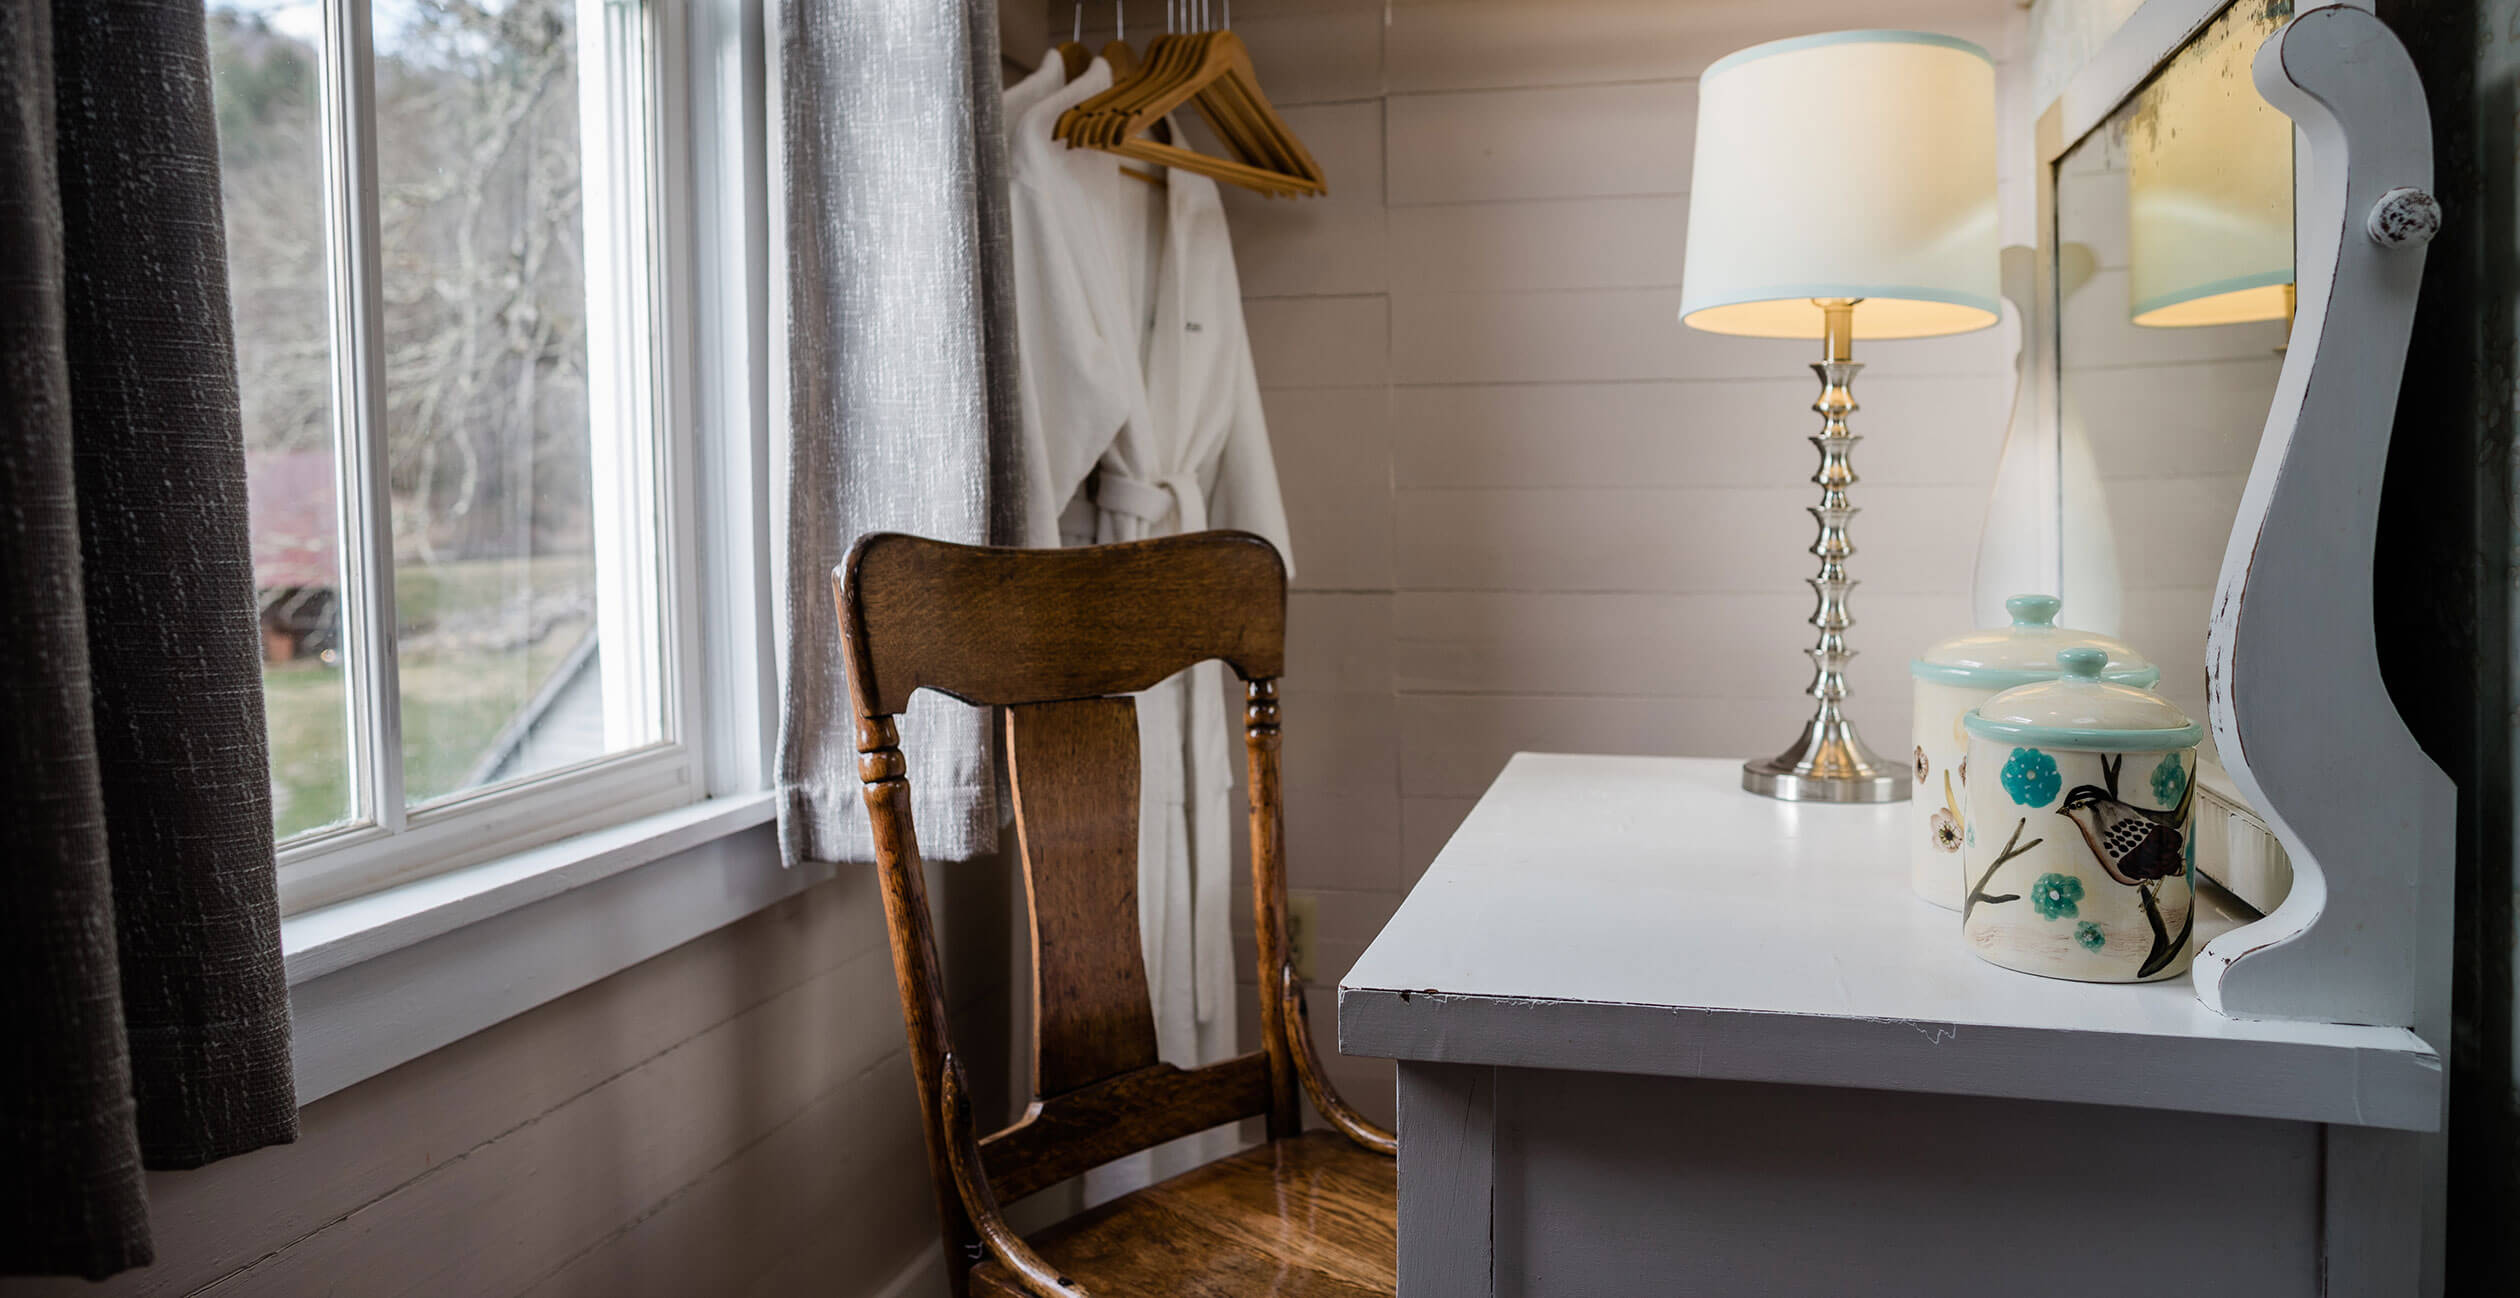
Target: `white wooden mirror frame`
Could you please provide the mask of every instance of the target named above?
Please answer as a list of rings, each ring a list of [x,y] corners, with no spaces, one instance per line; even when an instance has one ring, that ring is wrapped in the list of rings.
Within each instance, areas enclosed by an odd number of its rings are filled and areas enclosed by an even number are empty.
[[[2264,46],[2254,69],[2258,90],[2299,128],[2296,229],[2299,312],[2221,570],[2207,643],[2208,713],[2223,764],[2293,858],[2295,886],[2268,916],[2208,943],[2194,965],[2197,996],[2227,1016],[2408,1026],[2446,1050],[2450,983],[2453,785],[2417,746],[2385,691],[2375,649],[2372,563],[2381,481],[2430,226],[2430,190],[2431,146],[2425,100],[2409,56],[2383,24],[2357,6],[2306,7]],[[2051,487],[2061,479],[2056,422],[2060,378],[2055,165],[2230,2],[2226,0],[2148,0],[2069,83],[2038,123],[2037,217],[2041,246],[2033,308],[2028,427],[2047,454],[2034,468]],[[2063,587],[2062,553],[2042,556]]]

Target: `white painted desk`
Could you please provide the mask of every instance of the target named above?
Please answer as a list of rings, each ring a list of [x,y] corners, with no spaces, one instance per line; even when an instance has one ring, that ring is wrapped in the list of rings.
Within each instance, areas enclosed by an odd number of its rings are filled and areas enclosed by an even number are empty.
[[[2320,1276],[2397,1277],[2412,1229],[2405,1132],[2435,1129],[2444,1099],[2439,1057],[2405,1029],[2226,1020],[2198,1004],[2187,980],[2114,987],[2038,979],[1979,962],[1958,941],[1956,916],[1914,899],[1906,885],[1902,808],[1778,803],[1741,792],[1730,760],[1519,755],[1510,763],[1340,988],[1340,1050],[1399,1060],[1402,1298],[1582,1294],[2114,1294],[2215,1284],[2228,1294],[2317,1294]]]

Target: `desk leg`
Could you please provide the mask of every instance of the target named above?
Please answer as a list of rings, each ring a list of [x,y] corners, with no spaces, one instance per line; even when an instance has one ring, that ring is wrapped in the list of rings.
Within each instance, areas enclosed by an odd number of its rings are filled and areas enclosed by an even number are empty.
[[[1401,1062],[1397,1065],[1398,1175],[1398,1298],[1486,1298],[1494,1293],[1492,1207],[1495,1175],[1495,1070],[1489,1067]]]

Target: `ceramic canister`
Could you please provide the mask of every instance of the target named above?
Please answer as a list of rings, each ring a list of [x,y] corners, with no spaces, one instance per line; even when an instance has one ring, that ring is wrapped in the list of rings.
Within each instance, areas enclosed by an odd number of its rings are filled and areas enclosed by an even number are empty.
[[[1963,936],[1971,951],[1996,964],[2032,973],[2087,981],[2132,982],[2171,978],[2189,969],[2193,953],[2193,807],[2201,726],[2155,692],[2102,679],[2107,654],[2091,647],[2059,652],[2060,678],[2003,691],[1965,717],[1971,775],[1965,795]]]
[[[2006,600],[2011,626],[1975,632],[1938,642],[1912,662],[1914,787],[1908,833],[1912,888],[1920,898],[1957,910],[1963,899],[1960,852],[1965,829],[1962,788],[1967,741],[1961,722],[1970,710],[2004,690],[2057,677],[2056,654],[2067,648],[2098,648],[2106,654],[2105,680],[2149,688],[2161,674],[2130,646],[2109,637],[2054,625],[2061,603],[2055,596],[2029,594]]]

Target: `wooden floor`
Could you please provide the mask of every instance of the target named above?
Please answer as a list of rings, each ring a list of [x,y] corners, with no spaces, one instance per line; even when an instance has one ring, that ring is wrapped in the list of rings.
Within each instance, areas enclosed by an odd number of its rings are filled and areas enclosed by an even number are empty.
[[[1224,1159],[1118,1199],[1029,1237],[1038,1252],[1094,1298],[1358,1298],[1392,1295],[1395,1287],[1395,1159],[1363,1150],[1334,1133],[1310,1132]],[[972,1294],[1020,1296],[1024,1291],[993,1261],[973,1270]]]

